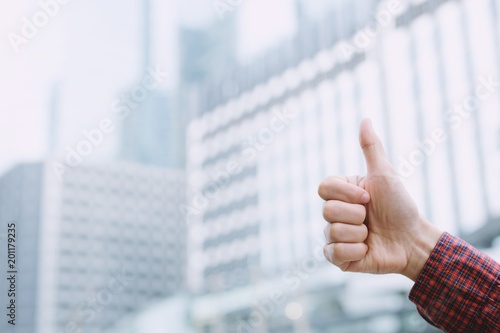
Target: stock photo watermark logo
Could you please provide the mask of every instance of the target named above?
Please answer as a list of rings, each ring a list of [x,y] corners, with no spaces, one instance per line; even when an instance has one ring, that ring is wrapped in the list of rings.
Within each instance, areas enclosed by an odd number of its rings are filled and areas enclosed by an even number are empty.
[[[75,171],[84,161],[86,157],[90,156],[94,151],[104,143],[106,137],[113,133],[117,127],[116,121],[112,119],[114,115],[121,121],[129,116],[132,111],[136,110],[139,106],[148,96],[150,91],[158,87],[161,83],[168,76],[168,72],[163,71],[157,66],[154,70],[150,69],[147,74],[140,83],[132,88],[129,93],[114,101],[111,107],[112,116],[108,117],[101,119],[97,128],[89,130],[86,129],[81,132],[83,138],[73,147],[69,145],[65,147],[66,152],[64,162],[54,161],[52,164],[52,168],[58,180],[62,181],[65,174]]]
[[[72,0],[48,0],[38,2],[40,8],[32,15],[31,19],[25,17],[21,17],[22,25],[20,30],[20,34],[12,32],[8,33],[7,37],[14,51],[17,53],[19,52],[19,47],[29,43],[29,41],[38,36],[39,32],[49,24],[51,20],[57,16],[64,5],[68,4]]]
[[[478,110],[482,102],[486,101],[497,92],[498,87],[500,87],[500,81],[496,80],[493,73],[486,77],[480,77],[479,83],[475,88],[474,93],[463,99],[461,103],[457,104],[451,109],[446,112],[445,122],[450,129],[454,131],[461,127],[464,121],[470,117],[472,113]],[[429,157],[437,150],[438,146],[448,140],[447,132],[442,128],[435,128],[432,132],[430,137],[421,142],[416,142],[417,148],[410,153],[407,157],[400,156],[397,170],[400,177],[405,179],[411,176],[419,166],[423,164],[426,156]]]
[[[274,111],[267,127],[263,127],[256,133],[246,138],[242,144],[239,151],[239,156],[232,159],[226,163],[225,168],[210,177],[213,180],[204,185],[203,190],[197,190],[189,205],[184,204],[179,207],[179,212],[185,220],[194,215],[196,216],[200,215],[208,208],[210,201],[214,199],[219,195],[221,190],[225,188],[230,184],[231,178],[237,176],[243,171],[245,166],[256,159],[259,153],[266,149],[266,147],[272,143],[277,135],[285,130],[298,115],[298,113],[294,113],[287,109],[279,111]]]
[[[284,304],[289,300],[287,296],[297,291],[318,269],[321,263],[325,261],[323,250],[324,244],[318,239],[317,244],[314,249],[312,255],[306,257],[301,260],[291,269],[286,271],[281,278],[282,285],[270,292],[269,296],[253,303],[253,308],[247,320],[238,320],[237,333],[248,333],[259,332],[259,328],[265,324],[267,318],[269,318],[285,305],[285,311],[287,311],[290,305],[298,305],[295,303]]]
[[[232,12],[244,2],[244,0],[217,0],[213,1],[212,5],[220,20],[222,20],[225,18],[226,12]]]
[[[339,53],[346,59],[350,59],[355,53],[361,52],[366,50],[373,45],[374,41],[382,31],[391,25],[397,15],[400,14],[403,8],[399,0],[391,0],[386,3],[385,8],[380,9],[376,12],[374,20],[371,21],[361,29],[356,32],[351,40],[344,40],[340,41],[336,48]]]
[[[111,304],[116,295],[123,293],[125,289],[134,281],[136,275],[126,272],[124,267],[118,274],[112,274],[112,278],[108,281],[107,285],[99,290],[93,297],[89,298],[84,302],[80,304],[75,312],[76,319],[69,322],[64,326],[63,330],[57,333],[75,333],[84,332],[84,325],[91,323],[96,317],[100,313],[104,311],[105,307]]]

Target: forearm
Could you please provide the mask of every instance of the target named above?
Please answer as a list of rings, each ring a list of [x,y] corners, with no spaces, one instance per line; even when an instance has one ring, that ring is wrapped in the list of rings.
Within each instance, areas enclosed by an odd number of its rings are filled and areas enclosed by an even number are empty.
[[[415,282],[420,274],[436,245],[441,237],[442,233],[440,230],[422,217],[420,217],[420,230],[411,237],[408,242],[408,257],[409,259],[407,265],[403,271],[402,274]]]

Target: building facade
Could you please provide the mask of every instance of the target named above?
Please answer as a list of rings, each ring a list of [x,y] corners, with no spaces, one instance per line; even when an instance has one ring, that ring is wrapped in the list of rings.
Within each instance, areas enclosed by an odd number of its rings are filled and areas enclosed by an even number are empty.
[[[1,331],[6,333],[23,332],[45,333],[90,332],[100,333],[124,316],[132,313],[156,300],[162,299],[183,289],[185,253],[185,226],[175,214],[184,196],[183,172],[123,163],[103,166],[82,166],[59,182],[48,164],[41,163],[34,165],[21,165],[2,177],[2,198],[0,202],[3,230],[10,221],[18,221],[17,249],[19,261],[18,274],[18,315],[19,325],[12,326],[1,320]],[[3,295],[7,287],[2,279],[1,291]]]
[[[41,292],[39,283],[40,273],[40,265],[38,251],[41,241],[39,236],[41,219],[40,212],[42,201],[41,194],[43,185],[42,178],[42,169],[39,164],[30,164],[15,167],[0,178],[0,251],[2,274],[0,281],[0,287],[2,298],[2,309],[6,308],[12,298],[15,302],[15,326],[8,323],[8,320],[14,319],[3,314],[0,328],[2,332],[34,332],[37,325],[36,318],[37,307],[35,303],[36,296]],[[15,277],[14,288],[11,288],[11,282],[6,279],[12,275],[6,271],[13,271]],[[15,260],[12,268],[7,260],[9,252],[14,255],[11,260]],[[14,239],[13,247],[8,247],[8,239]],[[8,250],[12,248],[15,254]],[[8,290],[13,290],[13,295]]]

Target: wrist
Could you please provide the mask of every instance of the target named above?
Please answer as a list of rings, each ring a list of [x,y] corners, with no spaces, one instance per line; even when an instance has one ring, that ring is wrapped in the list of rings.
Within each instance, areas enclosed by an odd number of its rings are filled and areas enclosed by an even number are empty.
[[[420,219],[419,228],[410,241],[408,245],[408,261],[406,267],[401,274],[416,282],[429,257],[434,249],[442,234],[440,230],[422,217]]]

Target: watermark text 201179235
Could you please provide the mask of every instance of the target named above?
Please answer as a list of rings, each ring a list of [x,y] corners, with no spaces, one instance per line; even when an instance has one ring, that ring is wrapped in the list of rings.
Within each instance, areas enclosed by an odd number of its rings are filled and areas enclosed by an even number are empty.
[[[15,326],[16,318],[16,282],[17,278],[16,247],[16,222],[10,222],[7,226],[7,263],[6,278],[8,282],[7,295],[7,313],[8,323]]]

